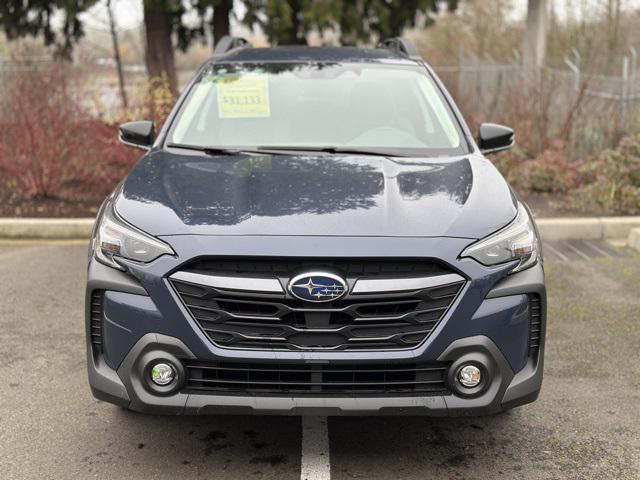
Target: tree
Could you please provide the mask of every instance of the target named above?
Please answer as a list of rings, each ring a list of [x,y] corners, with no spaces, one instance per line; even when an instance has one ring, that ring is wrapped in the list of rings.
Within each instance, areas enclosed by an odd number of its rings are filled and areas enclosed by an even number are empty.
[[[54,45],[56,56],[70,60],[73,46],[84,34],[83,28],[79,15],[95,4],[97,0],[31,0],[27,2],[23,0],[3,0],[0,4],[0,24],[9,40],[14,40],[21,37],[42,35],[46,46]],[[56,33],[51,24],[52,17],[60,11],[64,17],[61,32]]]
[[[149,78],[166,78],[170,90],[175,94],[177,90],[177,81],[175,67],[173,37],[176,41],[176,46],[185,52],[193,41],[206,39],[207,35],[205,25],[208,25],[212,40],[212,50],[222,37],[229,34],[230,28],[230,16],[233,11],[233,0],[192,0],[188,1],[180,0],[144,0],[144,19],[146,31],[146,61]],[[200,22],[194,26],[188,26],[181,20],[188,8],[196,10]]]
[[[174,52],[172,41],[172,34],[176,25],[179,21],[182,11],[180,5],[172,0],[144,0],[143,8],[144,14],[145,38],[145,59],[148,75],[151,79],[160,78],[165,78],[172,93],[177,93],[177,79],[175,67]]]
[[[417,13],[427,14],[438,11],[439,0],[246,0],[247,13],[243,19],[244,23],[250,26],[259,25],[263,30],[272,44],[296,44],[305,43],[305,36],[310,30],[315,29],[321,32],[325,29],[340,30],[342,44],[354,44],[358,42],[370,42],[373,37],[382,38],[401,35],[404,29],[415,25]],[[447,0],[446,4],[449,10],[457,9],[458,0]],[[427,17],[430,23],[434,23],[431,17]]]
[[[109,24],[110,34],[112,38],[114,54],[114,60],[116,64],[121,99],[123,110],[126,110],[128,103],[124,82],[124,78],[120,53],[119,48],[119,44],[114,17],[111,4],[111,0],[107,0],[107,12],[109,20]]]
[[[245,6],[247,10],[242,22],[251,27],[257,25],[264,31],[271,44],[306,44],[305,35],[308,31],[302,17],[314,6],[313,0],[245,0]]]
[[[222,37],[230,34],[230,16],[233,10],[233,0],[220,0],[213,6],[213,17],[211,23],[212,28],[213,44],[214,48]]]
[[[607,0],[606,7],[607,42],[608,52],[608,68],[611,70],[614,64],[620,43],[621,2],[621,0]]]
[[[165,77],[172,92],[177,93],[177,84],[175,68],[173,39],[175,39],[175,46],[183,51],[187,50],[192,43],[197,40],[205,41],[208,37],[207,30],[211,33],[212,50],[222,37],[230,34],[230,17],[233,12],[233,0],[144,0],[144,13],[146,33],[146,60],[148,73],[150,78]],[[199,21],[195,26],[185,24],[182,19],[189,8],[196,11]]]
[[[83,36],[84,30],[80,15],[96,4],[98,0],[1,0],[0,5],[0,25],[10,41],[27,36],[42,36],[46,45],[55,45],[55,56],[70,60],[74,44]],[[143,0],[144,22],[146,33],[145,38],[145,59],[149,78],[164,77],[173,93],[177,92],[177,83],[174,56],[174,41],[177,47],[186,50],[193,40],[200,35],[199,29],[183,26],[182,17],[189,5],[183,0]],[[221,11],[212,22],[212,30],[215,22],[215,38],[228,33],[228,17],[232,7],[232,0],[191,0],[193,5],[204,4],[212,8],[219,8]],[[58,32],[51,23],[54,17],[61,13],[63,20],[61,28]],[[225,7],[227,10],[225,22]]]
[[[223,36],[230,34],[230,17],[233,11],[233,0],[144,0],[144,14],[146,33],[146,61],[149,78],[165,77],[172,92],[177,93],[177,84],[175,68],[173,38],[178,48],[185,52],[195,40],[207,40],[207,30],[209,30],[212,40],[212,50]],[[199,21],[195,26],[186,25],[182,19],[188,8],[196,11]]]
[[[342,42],[353,43],[357,40],[369,43],[374,35],[378,39],[401,36],[405,28],[414,27],[416,23],[417,13],[425,15],[427,19],[427,25],[431,25],[434,21],[430,14],[438,11],[440,0],[359,0],[355,1],[343,0],[338,0],[338,9],[341,13],[339,22]],[[449,11],[455,10],[459,4],[458,0],[447,0],[446,5]]]
[[[233,11],[233,0],[191,0],[191,7],[197,11],[200,19],[200,26],[190,30],[184,27],[184,36],[189,42],[197,37],[206,38],[206,30],[203,25],[208,24],[212,40],[212,48],[214,48],[221,38],[230,34],[230,17]]]
[[[545,59],[546,43],[546,8],[547,10],[546,0],[528,0],[528,5],[526,23],[524,53],[524,61],[525,67],[529,70],[536,70],[543,67]]]

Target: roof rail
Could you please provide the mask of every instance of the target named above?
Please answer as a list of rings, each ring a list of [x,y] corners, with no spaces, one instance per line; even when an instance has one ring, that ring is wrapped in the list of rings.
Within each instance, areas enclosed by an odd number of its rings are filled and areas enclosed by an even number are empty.
[[[378,43],[377,48],[383,48],[395,51],[411,59],[416,60],[423,60],[415,45],[411,41],[404,39],[400,37],[386,38]]]
[[[221,38],[217,44],[214,49],[213,58],[218,58],[223,56],[235,49],[248,48],[252,47],[251,43],[245,39],[240,37],[234,37],[227,35]]]

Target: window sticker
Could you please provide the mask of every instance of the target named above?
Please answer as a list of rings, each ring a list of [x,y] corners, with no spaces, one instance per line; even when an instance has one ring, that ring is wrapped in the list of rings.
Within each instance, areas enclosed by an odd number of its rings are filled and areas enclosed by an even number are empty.
[[[218,113],[220,118],[249,118],[270,117],[270,109],[268,76],[264,74],[241,75],[243,76],[232,75],[226,76],[218,79],[216,83],[218,96]]]

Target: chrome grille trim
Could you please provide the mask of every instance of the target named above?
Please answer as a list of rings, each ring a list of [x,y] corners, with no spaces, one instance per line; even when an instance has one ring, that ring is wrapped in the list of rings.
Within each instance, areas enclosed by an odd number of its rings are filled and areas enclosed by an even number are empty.
[[[440,275],[427,277],[405,278],[371,279],[358,279],[355,284],[351,293],[355,294],[376,293],[385,293],[405,291],[418,290],[436,287],[464,281],[464,277],[457,274]]]
[[[171,279],[196,284],[217,288],[232,290],[252,292],[284,293],[282,286],[276,278],[260,278],[244,277],[222,276],[203,274],[185,271],[178,271],[170,276]]]
[[[169,277],[175,280],[217,288],[231,290],[253,292],[284,293],[284,291],[279,281],[275,278],[236,277],[211,275],[185,271],[177,271]],[[357,279],[350,293],[355,294],[386,293],[417,290],[436,287],[464,281],[463,277],[457,274],[447,274],[428,277],[404,278],[372,279]]]

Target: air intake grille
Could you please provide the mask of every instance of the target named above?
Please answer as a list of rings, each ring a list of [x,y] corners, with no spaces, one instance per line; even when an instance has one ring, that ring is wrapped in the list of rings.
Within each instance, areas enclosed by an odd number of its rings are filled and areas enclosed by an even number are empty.
[[[91,343],[98,352],[102,352],[102,335],[103,313],[103,304],[104,292],[100,290],[92,291],[90,310],[90,329]]]
[[[351,396],[396,394],[403,395],[447,395],[446,376],[447,364],[401,364],[393,365],[376,363],[353,365],[258,363],[214,363],[193,361],[186,364],[187,376],[185,390],[191,393],[210,393],[256,395],[334,395]]]
[[[415,348],[428,336],[445,314],[464,285],[464,280],[442,285],[405,292],[348,295],[338,300],[321,304],[304,302],[284,293],[257,293],[222,289],[173,278],[171,282],[185,305],[212,342],[224,348],[290,350],[370,350]],[[259,271],[262,278],[279,278],[282,285],[286,285],[290,277],[300,272],[300,268],[311,269],[330,268],[352,282],[358,278],[403,278],[427,277],[452,272],[434,263],[401,260],[367,262],[363,261],[329,260],[319,262],[286,260],[281,264],[274,260],[260,260],[256,262],[233,260],[208,260],[190,266],[188,272],[243,275],[256,277]]]
[[[431,261],[408,259],[381,259],[375,260],[354,258],[344,259],[319,259],[266,257],[262,258],[230,257],[212,257],[198,260],[188,265],[187,270],[203,273],[214,273],[218,275],[239,275],[254,276],[265,275],[283,277],[290,277],[302,270],[309,269],[322,269],[340,272],[345,278],[358,277],[381,277],[402,276],[407,277],[426,276],[450,273],[449,269],[438,263]]]
[[[541,313],[541,300],[539,295],[529,295],[529,355],[533,357],[537,355],[539,350],[542,332]]]

